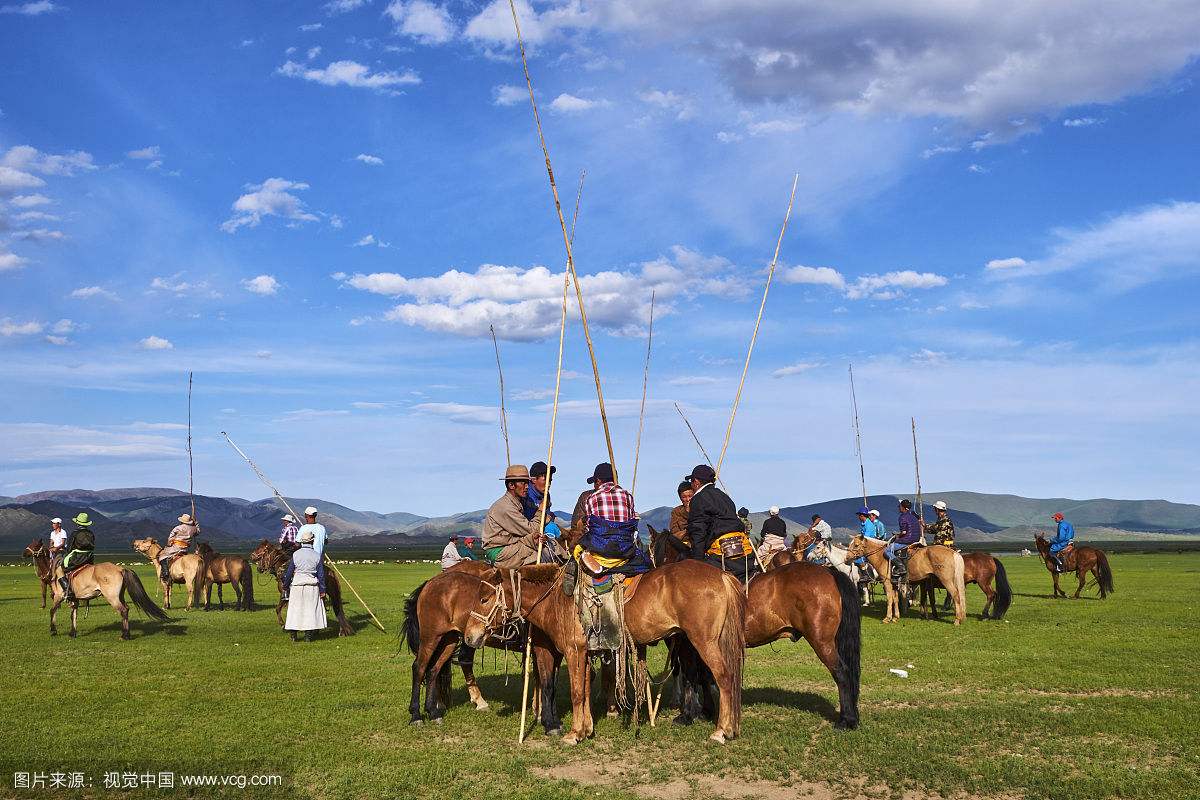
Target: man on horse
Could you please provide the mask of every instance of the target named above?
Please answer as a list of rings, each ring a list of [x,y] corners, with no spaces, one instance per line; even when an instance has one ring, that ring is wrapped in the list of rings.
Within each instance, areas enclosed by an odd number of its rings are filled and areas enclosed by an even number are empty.
[[[194,538],[199,532],[198,526],[190,514],[185,513],[178,518],[179,525],[172,529],[169,535],[167,546],[162,549],[158,556],[158,561],[162,583],[170,583],[169,571],[172,561],[188,552]]]
[[[444,571],[460,563],[463,559],[459,547],[457,534],[451,534],[448,542],[443,550],[440,561],[441,569]]]
[[[632,495],[616,483],[612,465],[606,462],[597,465],[588,481],[595,487],[585,501],[586,520],[584,533],[578,544],[592,556],[590,564],[585,564],[592,573],[618,570],[628,576],[646,571],[649,567],[639,546],[639,520]]]
[[[679,506],[673,508],[670,516],[669,527],[669,532],[681,541],[685,541],[687,537],[687,520],[694,491],[689,481],[682,481],[677,488],[677,494],[681,502]]]
[[[742,520],[738,518],[733,502],[727,494],[715,486],[716,475],[711,465],[697,465],[686,478],[694,490],[688,517],[688,535],[691,541],[692,557],[712,564],[746,579],[760,571]]]
[[[817,563],[824,563],[828,561],[829,555],[828,547],[832,540],[832,528],[823,520],[819,514],[813,514],[812,523],[808,530],[808,535],[811,540],[804,553],[805,560]]]
[[[779,515],[780,511],[779,506],[773,506],[769,509],[768,517],[764,522],[761,529],[762,537],[759,556],[763,563],[768,563],[774,553],[786,550],[786,538],[787,532],[785,520]]]
[[[49,535],[49,552],[51,561],[50,564],[51,574],[64,551],[68,536],[66,532],[62,527],[62,519],[57,517],[52,520],[52,529]]]
[[[483,525],[483,545],[487,559],[500,569],[514,569],[523,566],[537,563],[537,544],[544,539],[537,519],[530,519],[525,516],[523,503],[528,491],[531,477],[525,465],[515,464],[508,467],[503,479],[506,492],[492,504],[485,517]]]
[[[559,563],[561,555],[559,541],[561,529],[557,523],[557,516],[550,511],[551,500],[548,494],[548,488],[558,467],[548,467],[544,461],[537,461],[528,469],[531,480],[525,497],[522,502],[524,515],[530,520],[537,518],[540,513],[541,504],[544,496],[546,503],[546,524],[544,530],[546,540],[543,546],[542,563]]]
[[[301,526],[297,533],[297,543],[299,543],[301,535],[307,532],[313,533],[313,549],[319,559],[323,557],[328,535],[325,526],[317,522],[318,509],[312,506],[307,506],[304,511],[305,524]]]
[[[938,500],[934,505],[937,517],[936,521],[925,526],[925,533],[933,539],[933,543],[953,548],[955,537],[955,526],[948,514],[948,506],[944,501]]]
[[[899,505],[898,532],[885,548],[885,554],[889,562],[894,562],[896,558],[900,556],[902,565],[907,559],[907,549],[920,541],[921,533],[919,518],[911,511],[911,501],[904,499]]]
[[[1056,564],[1056,570],[1061,573],[1066,569],[1062,554],[1073,542],[1075,532],[1072,523],[1066,521],[1062,512],[1056,512],[1052,518],[1057,522],[1057,530],[1055,536],[1050,542],[1050,553]]]
[[[295,517],[288,513],[281,518],[281,522],[283,523],[281,533],[278,540],[278,544],[288,552],[292,551],[298,546],[296,540],[298,531]]]
[[[880,512],[874,508],[869,511],[870,519],[875,528],[875,538],[882,540],[887,539],[887,533],[885,524],[880,519]]]
[[[66,547],[66,554],[62,561],[62,574],[58,580],[68,601],[73,601],[74,597],[68,577],[71,572],[83,566],[94,563],[94,556],[95,538],[90,528],[92,524],[86,512],[80,512],[72,521],[76,526]]]

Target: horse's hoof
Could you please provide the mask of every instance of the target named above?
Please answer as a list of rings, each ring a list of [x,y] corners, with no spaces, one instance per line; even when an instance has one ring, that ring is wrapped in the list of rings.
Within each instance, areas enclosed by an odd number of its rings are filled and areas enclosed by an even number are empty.
[[[415,718],[410,721],[410,726],[423,726],[425,721],[421,718]]]
[[[489,704],[485,701],[481,700],[475,704],[476,711],[485,711],[489,709]]]
[[[716,731],[709,737],[710,741],[720,744],[726,744],[727,740],[723,732],[719,731]]]
[[[571,732],[562,737],[561,741],[564,745],[573,746],[578,744],[580,740],[578,734]]]
[[[441,717],[437,717],[432,720],[433,723],[440,726],[444,723],[444,719]]]
[[[563,734],[563,729],[560,727],[556,727],[558,728],[550,729],[545,731],[546,735],[552,737],[561,737]]]
[[[609,719],[617,719],[619,716],[619,712],[616,710],[608,710],[606,713],[606,717]]]
[[[672,723],[681,726],[689,726],[693,724],[694,720],[682,714],[681,714],[672,719]]]

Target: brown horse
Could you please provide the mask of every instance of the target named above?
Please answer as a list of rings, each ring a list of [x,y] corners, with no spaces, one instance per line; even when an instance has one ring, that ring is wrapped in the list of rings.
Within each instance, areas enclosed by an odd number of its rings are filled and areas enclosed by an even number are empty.
[[[951,594],[955,607],[955,626],[960,624],[966,619],[964,578],[965,566],[961,554],[951,548],[941,545],[931,545],[924,547],[911,547],[907,566],[909,583],[916,585],[931,575],[938,578]],[[890,564],[885,555],[886,542],[882,540],[868,539],[860,534],[852,537],[847,555],[848,560],[864,555],[873,568],[884,578],[883,583],[887,597],[887,609],[883,622],[888,623],[898,621],[900,617],[900,602],[899,593],[890,578]],[[926,613],[924,596],[922,602],[922,614]]]
[[[1012,593],[1003,563],[990,554],[985,552],[962,553],[964,564],[964,584],[976,583],[986,596],[986,602],[981,614],[981,619],[1001,620],[1011,605]],[[944,587],[934,578],[930,578],[920,586],[922,594]],[[948,591],[942,610],[950,610],[953,601]],[[938,618],[938,612],[935,595],[932,607],[934,617]]]
[[[420,692],[423,684],[426,692],[425,711],[433,721],[440,723],[445,713],[448,691],[449,660],[458,643],[472,650],[482,647],[495,630],[506,622],[507,616],[500,585],[464,571],[447,571],[419,585],[406,600],[402,636],[413,656],[410,711],[412,725],[424,722],[420,705]],[[486,709],[487,705],[480,694],[476,707]],[[469,692],[475,681],[472,673],[468,681]],[[472,701],[479,694],[476,686]],[[497,579],[500,572],[491,569]]]
[[[130,599],[136,606],[153,619],[166,622],[170,619],[153,601],[147,594],[137,575],[131,570],[110,562],[102,562],[94,565],[87,565],[72,572],[69,580],[74,599],[71,603],[71,627],[69,635],[73,638],[77,636],[77,619],[79,602],[102,596],[121,616],[121,640],[130,639],[128,615],[128,607],[125,602],[125,593],[128,589]],[[57,635],[56,617],[57,609],[67,598],[58,582],[54,580],[51,585],[53,603],[50,610],[50,635]]]
[[[42,599],[41,608],[46,608],[47,593],[53,580],[50,553],[40,538],[36,538],[23,551],[22,557],[33,559],[35,571],[41,585],[41,593]]]
[[[201,542],[197,549],[207,564],[207,568],[204,591],[204,606],[207,611],[210,605],[212,585],[217,585],[219,608],[224,609],[222,585],[227,583],[233,586],[237,598],[234,609],[250,611],[254,609],[253,582],[253,570],[247,559],[240,556],[223,555],[214,551],[207,542]]]
[[[263,539],[248,557],[249,561],[257,566],[260,573],[268,572],[276,578],[279,596],[275,611],[281,628],[284,624],[283,610],[287,603],[283,581],[291,556],[278,545]],[[333,571],[329,569],[326,573],[326,595],[338,621],[339,627],[339,636],[349,636],[355,632],[346,618],[339,580]]]
[[[1085,586],[1088,573],[1092,574],[1102,599],[1114,591],[1113,576],[1105,553],[1100,549],[1088,546],[1076,547],[1072,543],[1063,554],[1064,571],[1075,571],[1079,583],[1072,599],[1078,599]],[[1067,593],[1060,588],[1059,577],[1055,562],[1050,553],[1050,545],[1043,532],[1039,532],[1035,538],[1035,545],[1053,579],[1054,598],[1067,597]]]
[[[185,584],[187,591],[186,609],[191,609],[198,606],[202,600],[205,583],[205,566],[203,558],[200,554],[186,554],[172,561],[168,571],[170,581],[162,581],[157,557],[163,549],[153,537],[132,540],[133,549],[147,557],[153,566],[162,589],[165,609],[172,609],[171,598],[173,584]]]
[[[723,743],[740,734],[742,675],[745,639],[745,600],[737,580],[713,566],[690,560],[661,566],[641,576],[623,609],[626,629],[638,647],[638,664],[645,665],[645,647],[681,632],[717,685],[720,701],[713,741]],[[572,745],[594,734],[589,694],[591,677],[587,662],[587,644],[574,599],[561,590],[562,569],[551,565],[520,567],[514,580],[504,582],[505,600],[511,616],[518,616],[546,634],[556,651],[564,655],[570,676],[573,712],[571,729],[561,741]]]

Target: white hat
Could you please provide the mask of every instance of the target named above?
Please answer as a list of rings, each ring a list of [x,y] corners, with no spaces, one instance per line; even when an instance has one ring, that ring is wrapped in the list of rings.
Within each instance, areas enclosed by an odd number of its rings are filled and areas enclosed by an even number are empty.
[[[778,506],[772,506],[769,510],[769,514],[773,516],[777,516],[779,514],[780,510]]]
[[[943,501],[939,500],[934,503],[935,509],[942,510],[947,510],[948,508],[947,504]]]
[[[295,523],[296,519],[289,513],[284,515],[281,519],[286,522]]]
[[[62,519],[56,517],[51,520],[52,524],[62,524]]]
[[[296,541],[301,544],[309,544],[315,542],[315,533],[311,530],[303,530],[297,537]]]
[[[317,508],[311,506],[305,507],[304,514],[307,515],[316,515],[318,512]]]
[[[871,509],[868,513],[872,516],[876,516],[876,517],[880,516],[880,512],[879,511],[875,509]]]

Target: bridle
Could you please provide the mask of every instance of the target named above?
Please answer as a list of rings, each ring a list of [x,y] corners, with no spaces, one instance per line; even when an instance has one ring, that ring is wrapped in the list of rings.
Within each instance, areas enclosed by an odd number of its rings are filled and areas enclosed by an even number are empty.
[[[482,623],[486,631],[490,632],[496,627],[493,623],[497,613],[503,612],[504,616],[501,622],[502,626],[507,620],[508,616],[504,600],[504,588],[502,583],[493,584],[481,578],[480,582],[494,592],[494,601],[489,612],[485,615],[474,610],[470,611],[470,617],[478,620]]]

